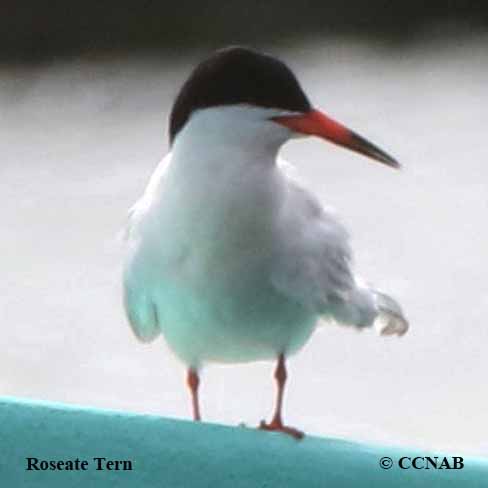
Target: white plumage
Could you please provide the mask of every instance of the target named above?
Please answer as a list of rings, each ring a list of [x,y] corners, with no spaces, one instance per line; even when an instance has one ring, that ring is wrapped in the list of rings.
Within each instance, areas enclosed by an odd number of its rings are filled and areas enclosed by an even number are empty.
[[[135,334],[143,341],[150,341],[162,333],[171,348],[188,366],[197,368],[207,361],[234,362],[276,358],[281,352],[287,355],[299,350],[309,338],[320,319],[361,328],[374,326],[383,334],[404,334],[408,327],[399,304],[390,297],[361,283],[351,270],[351,254],[346,229],[294,177],[286,163],[276,161],[279,148],[294,134],[289,129],[273,122],[270,117],[283,115],[283,111],[239,105],[203,109],[194,113],[174,142],[171,152],[157,167],[143,196],[131,210],[127,230],[128,249],[124,272],[124,292],[126,312]]]

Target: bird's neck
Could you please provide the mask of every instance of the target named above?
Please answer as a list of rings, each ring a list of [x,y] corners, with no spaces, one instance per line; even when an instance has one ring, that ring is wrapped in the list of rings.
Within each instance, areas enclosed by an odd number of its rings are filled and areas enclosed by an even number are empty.
[[[240,171],[245,168],[250,168],[255,166],[268,167],[275,165],[278,152],[283,144],[289,137],[289,133],[270,120],[263,117],[260,109],[252,109],[240,107],[223,107],[221,108],[203,110],[195,113],[175,139],[172,149],[174,164],[180,166],[180,170],[196,172],[200,171],[215,172],[213,176],[218,177],[218,172]]]

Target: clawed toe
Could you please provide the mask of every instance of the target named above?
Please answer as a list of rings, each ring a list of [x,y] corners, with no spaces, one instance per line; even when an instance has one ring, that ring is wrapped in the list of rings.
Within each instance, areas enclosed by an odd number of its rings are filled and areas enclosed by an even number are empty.
[[[289,435],[298,440],[302,440],[305,434],[301,431],[292,427],[284,425],[280,422],[273,421],[269,424],[262,420],[259,426],[259,429],[262,430],[282,432]]]

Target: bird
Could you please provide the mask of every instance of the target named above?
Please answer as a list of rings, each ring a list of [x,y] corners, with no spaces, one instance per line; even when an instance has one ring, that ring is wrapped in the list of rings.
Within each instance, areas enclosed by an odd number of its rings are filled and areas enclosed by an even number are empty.
[[[155,169],[142,196],[129,211],[125,232],[126,242],[123,266],[123,302],[128,321],[137,338],[143,342],[153,341],[161,334],[169,347],[185,366],[194,420],[201,421],[199,390],[202,368],[213,363],[242,363],[261,360],[277,361],[274,375],[277,387],[275,407],[271,422],[261,421],[258,429],[282,432],[300,440],[305,433],[283,421],[283,402],[287,376],[286,361],[307,343],[319,323],[333,323],[358,329],[373,328],[383,335],[403,335],[409,326],[401,307],[392,297],[364,282],[354,273],[348,232],[338,218],[315,197],[297,177],[294,167],[279,156],[280,149],[290,139],[315,136],[357,152],[392,168],[399,168],[399,162],[378,147],[312,105],[292,70],[277,57],[243,46],[230,46],[213,52],[193,69],[176,96],[169,117],[169,151]]]

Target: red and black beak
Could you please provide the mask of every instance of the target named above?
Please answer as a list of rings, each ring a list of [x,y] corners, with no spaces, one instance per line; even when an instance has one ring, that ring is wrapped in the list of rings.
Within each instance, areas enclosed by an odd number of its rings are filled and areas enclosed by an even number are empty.
[[[272,120],[298,133],[317,136],[367,156],[382,163],[394,168],[401,167],[397,161],[382,150],[356,133],[330,118],[318,110],[312,110],[303,114],[295,115],[274,117]]]

